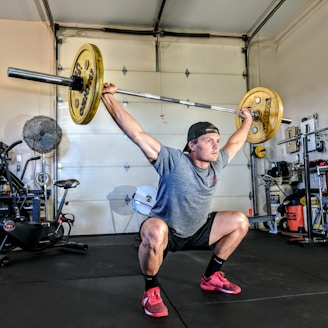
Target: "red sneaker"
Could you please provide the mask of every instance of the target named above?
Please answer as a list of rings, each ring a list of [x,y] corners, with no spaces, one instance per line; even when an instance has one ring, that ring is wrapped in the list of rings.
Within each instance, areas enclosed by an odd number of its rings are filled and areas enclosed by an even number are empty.
[[[144,292],[143,298],[142,301],[142,305],[144,309],[145,314],[151,317],[164,317],[168,316],[168,310],[163,301],[160,295],[160,291],[159,287],[154,287]]]
[[[200,288],[203,290],[207,290],[214,291],[214,290],[229,294],[238,294],[241,292],[241,288],[237,285],[228,281],[224,276],[224,272],[218,271],[220,272],[215,272],[214,274],[207,278],[203,276],[200,283]]]

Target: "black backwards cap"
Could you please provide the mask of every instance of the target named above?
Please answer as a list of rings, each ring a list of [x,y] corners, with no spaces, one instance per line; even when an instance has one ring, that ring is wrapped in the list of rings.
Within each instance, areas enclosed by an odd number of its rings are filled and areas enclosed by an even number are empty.
[[[183,152],[189,152],[190,150],[188,144],[190,140],[196,139],[204,134],[215,133],[219,134],[219,129],[211,123],[209,122],[199,122],[190,126],[189,131],[188,129],[187,143],[185,147],[184,148]]]

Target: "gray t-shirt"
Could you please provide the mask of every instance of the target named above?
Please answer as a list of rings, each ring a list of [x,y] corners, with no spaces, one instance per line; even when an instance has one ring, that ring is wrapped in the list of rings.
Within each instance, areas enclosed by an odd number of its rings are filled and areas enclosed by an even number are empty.
[[[227,165],[229,156],[227,151],[221,150],[217,161],[210,164],[209,169],[202,169],[194,165],[189,156],[176,149],[161,145],[161,149],[157,160],[153,165],[160,177],[156,202],[151,211],[149,216],[159,218],[165,221],[170,228],[174,230],[177,236],[185,238],[192,235],[205,224],[210,210],[212,200],[221,170]]]

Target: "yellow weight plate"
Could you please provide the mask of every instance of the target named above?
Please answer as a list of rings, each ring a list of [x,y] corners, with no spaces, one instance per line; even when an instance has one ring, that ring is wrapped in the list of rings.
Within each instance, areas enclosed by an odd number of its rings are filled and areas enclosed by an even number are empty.
[[[102,56],[98,47],[92,44],[84,44],[78,51],[75,57],[71,71],[71,76],[78,76],[83,78],[83,91],[69,90],[68,95],[68,99],[70,114],[74,122],[78,124],[88,124],[93,118],[97,111],[101,99],[103,84],[103,76],[104,72]]]
[[[247,142],[254,144],[262,143],[268,140],[274,136],[280,127],[283,115],[283,105],[280,96],[272,89],[264,87],[256,87],[247,92],[242,99],[239,105],[239,108],[249,108],[254,115],[252,125],[247,137]],[[242,120],[237,114],[236,119],[236,125],[238,129],[241,126]]]

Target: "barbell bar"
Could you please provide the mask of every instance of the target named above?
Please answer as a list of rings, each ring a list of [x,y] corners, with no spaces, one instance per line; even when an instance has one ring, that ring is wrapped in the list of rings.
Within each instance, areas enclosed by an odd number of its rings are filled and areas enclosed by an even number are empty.
[[[76,55],[70,73],[70,77],[64,77],[11,67],[8,68],[7,73],[8,77],[12,77],[46,83],[69,87],[68,96],[68,100],[71,117],[76,124],[88,124],[93,118],[96,113],[101,99],[104,79],[103,80],[104,70],[102,56],[100,50],[96,45],[87,43],[81,46]],[[270,139],[278,130],[282,123],[290,123],[291,121],[282,117],[283,109],[281,98],[274,90],[263,87],[257,87],[247,92],[242,99],[238,108],[249,108],[253,118],[253,123],[247,138],[247,141],[255,144],[264,142]],[[159,96],[147,93],[138,92],[121,89],[117,89],[117,93],[122,94],[166,102],[168,102],[220,111],[236,114],[236,124],[239,129],[243,119],[237,115],[240,111],[235,109],[167,97]]]

